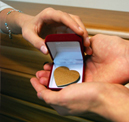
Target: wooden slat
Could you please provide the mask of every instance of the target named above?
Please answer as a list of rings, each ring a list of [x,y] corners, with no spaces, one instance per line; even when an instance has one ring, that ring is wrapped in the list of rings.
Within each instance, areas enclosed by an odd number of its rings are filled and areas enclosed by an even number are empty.
[[[32,86],[30,82],[30,78],[35,76],[27,74],[14,71],[3,69],[1,69],[1,93],[6,95],[14,97],[20,99],[31,102],[37,104],[39,104],[44,106],[51,107],[48,105],[43,101],[38,99],[36,93],[36,92]]]
[[[32,44],[27,41],[20,35],[13,35],[13,39],[9,39],[9,38],[8,34],[1,34],[0,36],[1,40],[0,38],[0,44],[3,46],[13,47],[21,49],[25,49],[29,50],[40,51],[36,49]]]
[[[14,70],[19,72],[23,72],[29,74],[35,74],[36,71],[39,70],[43,69],[43,66],[44,62],[51,62],[51,59],[49,55],[45,55],[39,51],[35,51],[23,49],[10,47],[5,46],[1,46],[0,49],[1,47],[1,52],[0,57],[1,61],[0,62],[0,67],[7,69]]]
[[[111,30],[97,29],[95,29],[87,28],[88,33],[90,33],[89,37],[90,36],[92,36],[96,34],[104,34],[112,36],[118,36],[127,40],[129,40],[129,33],[127,32],[122,32]]]
[[[39,12],[48,7],[52,7],[58,10],[60,10],[77,15],[81,18],[89,34],[90,35],[94,35],[99,33],[111,35],[116,35],[126,39],[129,39],[129,12],[110,11],[108,10],[91,9],[87,8],[71,7],[64,6],[50,5],[44,4],[28,3],[20,2],[4,1],[15,8],[22,10],[23,12],[31,15],[35,15],[39,13]],[[14,47],[21,48],[25,49],[36,50],[31,44],[24,39],[23,39],[21,35],[13,35],[13,39],[11,41],[8,37],[8,35],[2,34],[1,37],[1,41],[2,39],[1,45]]]
[[[77,15],[81,18],[86,28],[92,29],[109,30],[115,31],[121,33],[119,32],[125,33],[123,32],[129,33],[129,12],[112,11],[106,10],[93,9],[87,8],[72,7],[64,6],[55,5],[41,4],[31,3],[17,2],[7,1],[5,2],[12,6],[23,11],[23,12],[31,15],[35,15],[42,11],[44,9],[48,7],[51,7],[55,9],[64,11],[65,12]],[[129,36],[128,37],[129,39]]]
[[[29,81],[29,79],[33,76],[31,75],[30,75],[18,72],[8,70],[4,69],[1,69],[1,77],[2,75],[1,80],[1,93],[7,96],[11,96],[12,99],[12,97],[14,98],[25,101],[29,104],[28,105],[33,103],[34,104],[39,105],[37,106],[42,106],[46,108],[53,109],[42,100],[40,100],[37,98],[35,90],[33,89]],[[81,118],[86,119],[87,121],[87,119],[95,121],[96,120],[100,122],[103,121],[108,122],[107,120],[95,114],[91,113],[87,113],[85,116],[81,116]],[[21,109],[19,106],[19,110]],[[11,99],[7,100],[10,101],[10,100]],[[25,112],[27,112],[26,109]],[[33,111],[35,111],[34,109]],[[3,104],[2,105],[3,107]],[[20,104],[19,105],[20,107]]]
[[[8,114],[0,111],[0,121],[3,122],[30,122],[26,120],[18,117],[18,118],[15,116],[11,116]]]
[[[46,107],[31,103],[21,100],[7,96],[3,95],[1,95],[2,101],[1,99],[2,103],[2,104],[0,112],[2,114],[6,114],[11,117],[11,116],[19,118],[22,118],[22,120],[25,120],[33,122],[54,122],[52,121],[59,122],[79,122],[77,121],[84,122],[90,122],[89,120],[83,119],[82,118],[69,116],[70,117],[65,117],[58,115],[56,111],[49,108],[46,108]]]
[[[44,62],[52,62],[52,61],[49,55],[45,55],[31,45],[30,43],[23,39],[21,35],[13,35],[13,39],[11,41],[8,37],[8,35],[2,34],[0,38],[1,38],[0,43],[1,44],[0,49],[0,56],[1,84],[2,102],[0,112],[0,117],[5,121],[24,121],[39,122],[44,120],[48,122],[54,121],[58,122],[63,121],[80,121],[84,122],[88,119],[92,119],[92,120],[101,122],[102,121],[108,122],[109,121],[97,115],[92,113],[88,113],[80,118],[76,117],[64,117],[60,116],[48,105],[43,101],[38,99],[34,90],[30,83],[30,78],[35,76],[36,71],[41,70]],[[129,12],[120,12],[103,10],[83,8],[73,7],[60,6],[52,5],[38,4],[30,3],[5,1],[9,4],[16,8],[21,10],[25,13],[33,15],[37,14],[42,10],[48,7],[52,7],[69,13],[75,14],[80,16],[90,35],[93,35],[99,33],[109,34],[113,35],[117,35],[124,38],[129,39]]]

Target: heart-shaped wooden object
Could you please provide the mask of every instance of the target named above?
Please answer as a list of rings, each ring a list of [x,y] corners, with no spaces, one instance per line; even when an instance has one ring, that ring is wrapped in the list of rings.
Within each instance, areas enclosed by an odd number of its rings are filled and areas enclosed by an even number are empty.
[[[78,82],[79,78],[80,80],[80,76],[79,72],[78,72],[74,70],[69,70],[69,68],[62,66],[57,68],[56,68],[54,72],[54,76],[55,80],[57,86],[60,87],[66,86],[71,84],[74,83]]]

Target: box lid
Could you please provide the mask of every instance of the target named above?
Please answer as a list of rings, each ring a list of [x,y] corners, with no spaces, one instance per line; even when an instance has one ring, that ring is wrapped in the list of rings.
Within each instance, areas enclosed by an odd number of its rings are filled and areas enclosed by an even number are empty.
[[[84,56],[83,41],[82,37],[79,36],[75,34],[50,34],[52,35],[48,35],[45,40],[45,43],[49,51],[51,57],[54,63],[83,63]]]

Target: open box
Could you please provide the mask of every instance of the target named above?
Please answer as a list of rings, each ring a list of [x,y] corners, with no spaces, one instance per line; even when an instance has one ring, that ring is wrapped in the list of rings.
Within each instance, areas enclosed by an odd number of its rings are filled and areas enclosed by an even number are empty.
[[[54,71],[59,67],[64,66],[68,68],[69,68],[70,71],[73,70],[77,71],[80,75],[78,81],[75,83],[82,83],[84,78],[84,50],[83,41],[82,37],[79,36],[75,34],[50,34],[52,35],[48,35],[45,40],[45,43],[49,51],[51,57],[53,61],[53,63],[49,79],[48,88],[54,90],[59,90],[65,87],[65,85],[63,86],[57,86],[54,76]],[[65,80],[65,77],[61,77],[64,78]],[[66,87],[68,85],[67,83]]]

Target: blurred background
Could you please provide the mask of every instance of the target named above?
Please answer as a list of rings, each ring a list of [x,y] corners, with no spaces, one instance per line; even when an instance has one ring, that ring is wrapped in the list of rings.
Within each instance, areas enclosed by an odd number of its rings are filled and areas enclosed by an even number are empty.
[[[129,0],[4,0],[7,1],[15,1],[19,2],[17,1],[22,2],[20,1],[25,2],[39,3],[48,4],[58,5],[71,6],[81,7],[88,8],[93,8],[98,9],[111,10],[120,11],[129,12]]]

